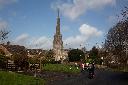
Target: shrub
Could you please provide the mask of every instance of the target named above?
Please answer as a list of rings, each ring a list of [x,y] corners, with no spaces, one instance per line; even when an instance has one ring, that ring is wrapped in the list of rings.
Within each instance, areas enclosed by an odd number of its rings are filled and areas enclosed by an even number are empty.
[[[74,49],[68,52],[68,57],[70,62],[79,61],[82,59],[84,59],[85,56],[83,51],[82,51],[78,49]]]
[[[0,68],[5,69],[6,69],[7,63],[7,57],[3,55],[0,55]]]

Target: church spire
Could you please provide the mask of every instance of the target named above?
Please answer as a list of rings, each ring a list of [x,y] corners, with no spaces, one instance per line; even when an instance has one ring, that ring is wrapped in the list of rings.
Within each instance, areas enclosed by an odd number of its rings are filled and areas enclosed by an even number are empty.
[[[61,59],[63,56],[63,45],[62,36],[60,30],[60,18],[59,9],[57,9],[57,19],[56,32],[54,36],[53,45],[53,49],[55,60],[56,61],[62,60]]]
[[[58,35],[60,35],[60,22],[59,11],[59,7],[57,10],[58,15],[57,13],[57,20],[56,33]]]
[[[58,14],[58,19],[59,17],[59,7],[57,10]]]

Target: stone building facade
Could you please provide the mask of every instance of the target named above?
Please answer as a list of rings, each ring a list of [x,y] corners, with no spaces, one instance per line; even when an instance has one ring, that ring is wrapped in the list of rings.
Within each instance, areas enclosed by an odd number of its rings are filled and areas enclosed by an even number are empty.
[[[61,35],[60,28],[60,23],[59,10],[58,10],[57,23],[56,28],[56,32],[54,36],[53,45],[53,49],[55,61],[58,61],[64,59],[63,52],[64,54],[63,47],[62,34]]]

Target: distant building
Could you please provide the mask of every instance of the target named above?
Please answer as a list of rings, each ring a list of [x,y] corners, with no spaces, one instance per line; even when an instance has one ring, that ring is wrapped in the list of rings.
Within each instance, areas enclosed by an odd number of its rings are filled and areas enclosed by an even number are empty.
[[[8,70],[15,70],[16,67],[16,65],[14,64],[14,57],[19,57],[20,56],[21,59],[24,59],[27,58],[28,56],[27,56],[26,48],[24,46],[20,46],[20,45],[11,45],[10,42],[7,42],[6,46],[5,44],[0,44],[0,54],[2,54],[3,53],[6,57],[8,57],[8,61],[7,61],[7,68],[8,68]],[[18,55],[18,56],[15,56],[15,55]],[[1,52],[3,52],[1,53]]]
[[[24,46],[16,45],[11,45],[10,42],[7,42],[7,44],[0,44],[0,50],[4,52],[5,55],[10,57],[11,58],[13,54],[22,54],[27,55],[26,48]]]
[[[48,50],[38,49],[27,49],[28,56],[29,58],[38,57],[39,56],[44,57],[47,51]]]

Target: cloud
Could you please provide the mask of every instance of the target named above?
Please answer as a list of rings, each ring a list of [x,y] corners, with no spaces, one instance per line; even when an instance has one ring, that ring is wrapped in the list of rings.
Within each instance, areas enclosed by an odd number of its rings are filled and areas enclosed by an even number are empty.
[[[98,36],[102,35],[102,31],[98,31],[97,28],[94,27],[86,24],[83,24],[79,29],[79,30],[81,34],[86,36],[89,37]]]
[[[72,20],[76,19],[77,18],[82,15],[82,14],[87,12],[87,10],[94,9],[99,9],[105,7],[107,5],[112,5],[116,4],[116,0],[70,0],[66,2],[63,2],[58,0],[58,1],[51,4],[51,7],[54,9],[59,8],[62,12],[63,15],[71,19]]]
[[[100,37],[103,33],[103,32],[92,26],[85,24],[84,24],[80,26],[79,29],[80,34],[78,35],[69,37],[66,39],[64,41],[65,47],[67,43],[68,44],[70,45],[67,47],[73,48],[71,47],[76,48],[80,47],[80,45],[85,45],[85,44],[87,41],[97,37]]]
[[[6,6],[17,2],[20,0],[0,0],[0,9],[1,9]]]
[[[8,27],[8,23],[6,21],[0,20],[0,30],[7,29]]]
[[[48,49],[52,48],[52,39],[45,36],[41,36],[41,37],[35,39],[34,37],[32,41],[34,41],[29,44],[31,49],[32,48],[34,47],[35,48],[39,48]]]
[[[72,36],[65,39],[64,42],[64,47],[67,48],[77,48],[81,46],[79,45],[85,44],[85,43],[87,39],[88,38],[81,35],[75,35],[77,36]]]
[[[102,36],[103,32],[99,30],[95,27],[91,26],[87,24],[82,24],[79,28],[79,34],[75,36],[70,36],[66,38],[63,40],[64,46],[64,48],[78,48],[81,46],[79,45],[84,45],[84,47],[87,41],[92,39],[95,38]],[[25,34],[22,34],[15,39],[15,43],[21,45],[22,45],[28,48],[39,48],[48,49],[52,49],[53,43],[53,38],[51,38],[44,36],[37,37],[33,37],[29,35],[24,33]]]
[[[22,45],[28,48],[33,48],[31,49],[35,48],[39,48],[48,49],[52,48],[52,39],[49,38],[44,36],[38,37],[33,37],[28,34],[24,33],[22,34],[17,37],[16,38],[13,42],[13,44],[15,44]]]
[[[29,35],[27,34],[23,34],[19,35],[15,40],[15,43],[22,45],[26,45],[28,38],[29,40]]]

